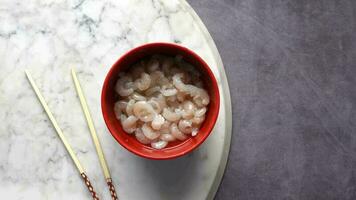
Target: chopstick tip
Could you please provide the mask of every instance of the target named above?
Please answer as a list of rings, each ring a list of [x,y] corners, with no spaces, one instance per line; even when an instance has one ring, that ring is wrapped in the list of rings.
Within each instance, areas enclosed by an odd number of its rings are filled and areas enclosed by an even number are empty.
[[[30,70],[25,69],[24,71],[27,77],[30,77],[31,75],[29,71]]]

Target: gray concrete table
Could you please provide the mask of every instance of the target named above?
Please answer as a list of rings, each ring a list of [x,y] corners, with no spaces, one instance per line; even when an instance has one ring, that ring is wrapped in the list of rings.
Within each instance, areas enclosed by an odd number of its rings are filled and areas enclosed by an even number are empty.
[[[216,199],[324,199],[356,199],[356,34],[356,1],[349,0],[319,1],[296,0],[282,1],[269,0],[265,1],[249,0],[232,1],[206,0],[190,0],[189,2],[203,20],[215,40],[225,65],[231,90],[233,110],[233,140],[227,169]]]

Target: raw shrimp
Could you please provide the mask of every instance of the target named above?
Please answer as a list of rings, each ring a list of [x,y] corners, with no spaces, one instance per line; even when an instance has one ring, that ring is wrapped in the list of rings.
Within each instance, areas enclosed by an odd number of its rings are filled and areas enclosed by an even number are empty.
[[[184,75],[182,74],[184,73],[178,73],[180,74],[176,74],[172,77],[173,83],[173,85],[180,91],[181,91],[185,92],[186,90],[186,85],[181,81],[183,80],[181,80]]]
[[[135,100],[133,99],[131,99],[127,104],[126,110],[126,114],[128,115],[132,115],[133,113],[133,105],[135,104]]]
[[[165,119],[172,122],[178,121],[181,117],[178,113],[174,112],[173,112],[169,109],[168,108],[164,108],[162,114]]]
[[[155,142],[151,143],[151,147],[152,147],[156,149],[161,149],[167,146],[168,142],[166,141],[157,141],[159,142]]]
[[[157,81],[160,86],[166,85],[170,83],[170,80],[167,78],[165,77],[160,78],[158,81]]]
[[[161,106],[155,98],[151,98],[148,102],[152,107],[156,113],[159,113],[157,114],[161,113],[162,109]]]
[[[148,59],[145,59],[137,63],[129,69],[128,73],[124,72],[120,72],[115,86],[115,90],[119,95],[119,101],[115,102],[114,109],[116,118],[119,119],[124,130],[129,134],[134,133],[137,140],[143,144],[149,144],[155,149],[161,149],[166,147],[168,143],[177,140],[186,140],[188,135],[195,136],[198,134],[201,125],[205,119],[210,98],[208,92],[205,90],[201,74],[194,66],[184,61],[183,57],[179,55],[175,57],[160,55],[155,55]]]
[[[187,139],[187,136],[179,130],[176,123],[172,123],[170,127],[170,129],[172,136],[173,136],[179,140],[183,141],[183,140]]]
[[[192,123],[198,125],[200,125],[205,119],[205,115],[203,115],[199,117],[195,117],[191,119]]]
[[[134,92],[134,90],[133,85],[131,80],[130,82],[130,78],[124,75],[124,76],[119,79],[116,83],[115,87],[115,91],[121,96],[126,97],[124,96],[128,96]]]
[[[180,131],[186,134],[188,134],[192,133],[192,121],[188,120],[183,119],[185,120],[180,120],[178,124],[178,127]]]
[[[165,96],[173,96],[177,94],[177,89],[171,87],[167,85],[163,85],[165,86],[162,86],[161,93]]]
[[[191,134],[192,136],[196,136],[199,130],[198,128],[194,127],[192,129],[192,133]]]
[[[117,119],[120,119],[120,117],[123,111],[125,111],[128,103],[125,101],[121,100],[121,101],[116,102],[114,106],[115,115]]]
[[[135,136],[138,141],[143,144],[147,144],[151,143],[151,140],[146,137],[143,133],[141,129],[142,128],[137,128],[135,132]]]
[[[204,90],[200,88],[197,89],[199,89],[197,93],[193,98],[193,100],[197,105],[201,107],[206,106],[209,104],[210,100],[208,93]]]
[[[205,106],[209,104],[210,100],[208,93],[203,89],[197,87],[193,85],[183,83],[182,79],[184,75],[183,73],[178,73],[180,74],[175,74],[172,79],[174,85],[178,90],[189,93],[193,98],[194,102],[199,106]]]
[[[151,79],[149,74],[145,73],[141,73],[141,74],[140,78],[135,81],[135,86],[141,91],[143,91],[149,88],[151,83]]]
[[[135,100],[138,101],[146,101],[146,97],[145,97],[140,94],[136,92],[135,92],[131,94],[130,97],[130,98]]]
[[[183,102],[183,108],[182,117],[185,119],[190,119],[194,117],[194,113],[196,109],[196,106],[191,101],[187,100],[188,101]]]
[[[127,117],[125,114],[121,114],[120,116],[120,120],[122,124],[123,122],[124,121],[128,118]]]
[[[161,134],[160,139],[161,140],[168,142],[175,141],[176,139],[172,134],[168,134],[164,133],[166,134]]]
[[[167,107],[167,105],[166,98],[161,94],[156,97],[151,98],[151,100],[156,101],[159,105],[161,110],[164,110],[162,109]]]
[[[154,131],[146,122],[144,125],[143,123],[142,130],[143,133],[148,139],[153,140],[159,137],[160,135],[160,133],[156,131]]]
[[[137,101],[133,106],[133,112],[135,116],[141,120],[141,121],[146,122],[152,121],[156,113],[155,112],[153,108],[150,104],[145,101]]]
[[[169,133],[170,132],[170,128],[171,122],[170,122],[166,120],[165,121],[161,127],[160,132],[163,133]]]
[[[154,86],[156,87],[152,87],[146,90],[144,94],[147,96],[151,96],[156,93],[160,91],[162,89],[158,86]]]
[[[151,124],[152,128],[155,130],[160,130],[165,121],[166,120],[162,117],[163,116],[159,114],[155,116]]]
[[[155,72],[151,72],[150,75],[151,80],[151,84],[154,85],[158,84],[163,77],[165,77],[163,73],[164,72],[158,71],[153,71]]]
[[[133,133],[136,129],[136,122],[138,119],[134,116],[130,115],[129,117],[122,121],[122,126],[125,132],[129,133]]]
[[[205,116],[205,114],[207,110],[207,109],[208,108],[204,107],[202,108],[201,108],[195,111],[195,112],[194,116],[197,117],[202,117],[204,114]]]

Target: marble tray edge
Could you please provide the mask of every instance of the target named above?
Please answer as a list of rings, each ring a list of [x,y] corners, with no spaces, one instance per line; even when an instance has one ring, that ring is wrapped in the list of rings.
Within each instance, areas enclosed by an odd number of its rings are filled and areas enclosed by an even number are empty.
[[[214,199],[216,193],[219,187],[225,171],[227,163],[230,150],[231,139],[232,125],[231,101],[231,99],[229,88],[225,71],[224,66],[216,45],[212,37],[208,31],[204,24],[198,15],[186,0],[180,0],[182,4],[189,12],[199,25],[200,30],[204,33],[208,43],[212,50],[216,61],[218,66],[222,66],[219,71],[222,78],[221,81],[222,87],[226,95],[225,98],[226,114],[225,118],[226,120],[226,128],[225,130],[226,138],[224,142],[224,147],[223,154],[221,158],[219,167],[217,172],[215,176],[213,184],[211,186],[210,190],[206,199]]]

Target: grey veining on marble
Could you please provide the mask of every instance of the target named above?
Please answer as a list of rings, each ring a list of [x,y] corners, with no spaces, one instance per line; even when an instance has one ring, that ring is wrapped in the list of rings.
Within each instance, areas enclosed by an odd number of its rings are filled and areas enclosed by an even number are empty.
[[[253,0],[189,0],[189,2],[202,19],[212,35],[223,59],[229,82],[233,108],[233,127],[232,146],[225,175],[216,197],[217,200],[287,199],[292,200],[302,199],[311,200],[356,200],[356,30],[356,0],[314,0],[261,1]]]
[[[109,195],[78,99],[70,75],[70,68],[75,67],[87,98],[111,173],[120,199],[163,199],[177,200],[184,199],[212,199],[219,183],[225,166],[230,142],[231,119],[230,98],[225,75],[220,57],[210,36],[201,22],[188,5],[182,0],[166,1],[160,0],[148,1],[144,0],[96,1],[85,0],[73,1],[37,1],[5,0],[0,2],[0,196],[9,199],[86,199],[90,197],[80,177],[53,129],[29,84],[25,78],[24,69],[29,69],[78,157],[101,198],[109,200]],[[126,51],[136,46],[155,41],[177,42],[197,52],[210,66],[218,81],[221,94],[220,114],[216,126],[210,136],[199,149],[188,155],[177,159],[165,161],[156,161],[140,158],[123,149],[111,136],[105,126],[102,118],[100,106],[100,90],[105,75],[111,65]]]

